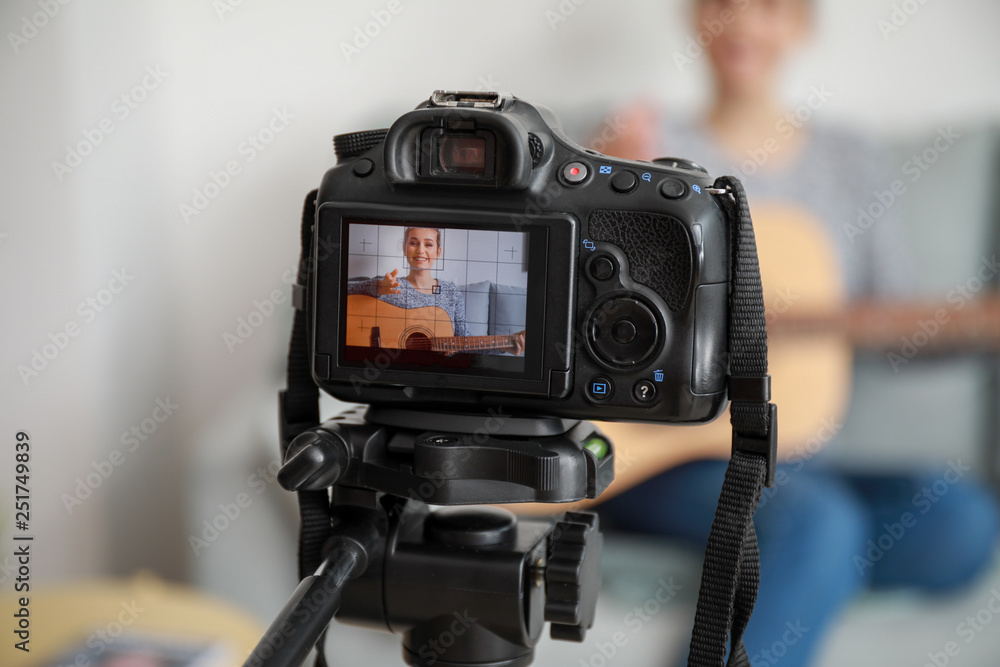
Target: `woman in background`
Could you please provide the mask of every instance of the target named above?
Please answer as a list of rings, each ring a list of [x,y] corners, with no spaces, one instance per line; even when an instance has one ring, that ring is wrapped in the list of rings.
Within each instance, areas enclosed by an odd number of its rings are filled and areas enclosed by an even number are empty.
[[[714,76],[714,99],[702,118],[691,121],[664,118],[647,106],[635,106],[622,114],[629,129],[606,153],[636,160],[668,155],[693,159],[715,174],[735,174],[743,180],[753,205],[768,199],[792,203],[820,222],[833,242],[850,298],[899,296],[908,289],[910,271],[893,208],[862,234],[848,234],[860,207],[869,207],[875,188],[887,186],[893,174],[877,145],[855,134],[803,121],[779,101],[778,84],[785,64],[810,33],[814,10],[810,0],[695,0],[696,30],[723,26],[704,49]],[[990,493],[967,475],[953,484],[889,550],[873,561],[865,559],[870,543],[915,508],[915,499],[942,474],[940,470],[926,474],[841,474],[814,460],[800,470],[788,467],[787,481],[758,510],[755,520],[761,551],[760,593],[744,639],[752,665],[779,663],[788,667],[810,665],[825,634],[849,601],[867,587],[911,586],[930,591],[952,591],[970,582],[989,564],[997,531],[997,509]],[[726,460],[704,459],[677,466],[599,505],[603,520],[613,528],[677,538],[704,550],[727,464]],[[811,90],[810,108],[820,106],[829,94],[821,85]],[[775,644],[782,643],[782,655],[769,653]]]

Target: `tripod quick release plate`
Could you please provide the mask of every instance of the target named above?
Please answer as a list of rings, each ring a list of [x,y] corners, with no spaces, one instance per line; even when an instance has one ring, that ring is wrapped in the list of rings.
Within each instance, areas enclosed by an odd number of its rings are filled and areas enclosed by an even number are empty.
[[[405,416],[398,410],[385,414],[354,408],[301,435],[292,442],[278,481],[288,490],[319,490],[334,485],[371,489],[435,505],[451,505],[538,502],[569,502],[598,497],[613,479],[613,446],[594,424],[584,421],[524,419],[486,415],[437,415],[436,423],[447,425],[446,429],[422,429],[403,426]]]

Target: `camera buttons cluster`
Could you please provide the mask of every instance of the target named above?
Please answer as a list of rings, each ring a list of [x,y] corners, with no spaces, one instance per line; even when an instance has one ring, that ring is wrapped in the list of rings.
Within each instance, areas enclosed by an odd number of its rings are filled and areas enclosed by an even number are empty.
[[[598,376],[591,379],[588,383],[586,389],[588,397],[595,402],[599,402],[604,401],[611,397],[613,390],[613,386],[611,380],[603,376]]]
[[[587,396],[592,402],[601,403],[607,401],[613,395],[613,384],[609,378],[602,376],[596,376],[589,381],[586,387]],[[656,387],[649,379],[643,379],[636,382],[632,388],[632,397],[637,403],[644,404],[652,403],[656,399],[657,391]]]
[[[563,180],[567,183],[573,185],[579,184],[586,180],[589,174],[589,168],[584,162],[575,161],[565,164],[562,168],[560,173]]]

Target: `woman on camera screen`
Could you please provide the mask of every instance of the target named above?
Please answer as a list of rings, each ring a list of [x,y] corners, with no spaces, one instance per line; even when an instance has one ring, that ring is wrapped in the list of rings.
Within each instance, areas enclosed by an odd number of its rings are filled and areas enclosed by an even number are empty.
[[[465,310],[465,296],[454,282],[434,277],[434,264],[443,256],[442,230],[437,228],[406,227],[403,234],[403,253],[409,269],[404,276],[398,267],[381,276],[364,280],[356,280],[348,282],[348,294],[372,297],[395,308],[407,310],[437,308],[447,314],[450,332],[442,331],[440,325],[442,318],[433,311],[420,311],[427,326],[429,342],[424,342],[435,350],[447,352],[482,352],[500,351],[520,356],[524,354],[525,335],[523,331],[500,337],[473,336],[468,327]],[[400,314],[395,319],[402,317],[409,323],[423,318],[407,314]],[[382,321],[393,317],[376,314],[382,329]],[[390,341],[382,341],[384,347],[395,347]],[[348,318],[354,314],[349,305]],[[411,342],[399,347],[412,347]]]

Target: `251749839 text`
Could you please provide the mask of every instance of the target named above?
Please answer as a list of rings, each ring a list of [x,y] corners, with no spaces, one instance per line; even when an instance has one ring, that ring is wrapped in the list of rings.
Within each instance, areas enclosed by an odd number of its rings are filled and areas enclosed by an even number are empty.
[[[13,615],[13,633],[15,637],[14,648],[29,653],[30,631],[30,599],[27,594],[30,590],[30,550],[32,538],[28,533],[30,518],[30,437],[25,431],[18,431],[15,437],[14,458],[15,520],[14,525],[17,530],[13,537],[13,548],[16,567],[16,576],[14,580],[14,590],[18,595],[16,602],[16,610]]]

